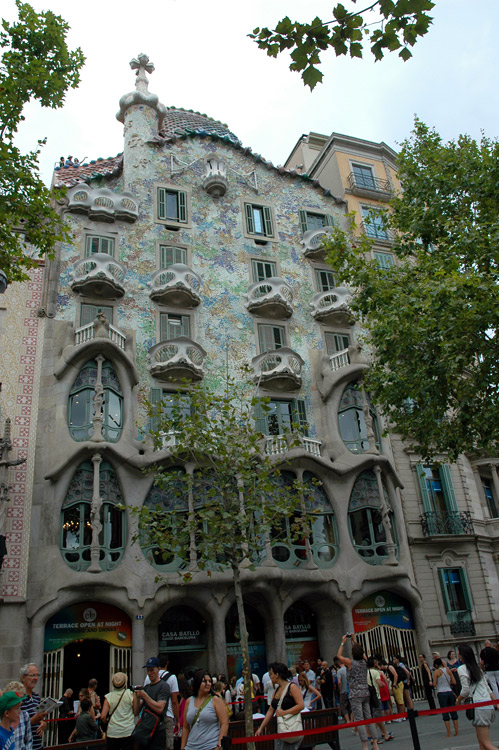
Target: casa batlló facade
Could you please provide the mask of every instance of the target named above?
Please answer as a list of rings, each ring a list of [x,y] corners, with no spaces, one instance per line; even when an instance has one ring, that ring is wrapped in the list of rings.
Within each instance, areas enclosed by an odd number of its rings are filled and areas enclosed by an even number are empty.
[[[167,501],[144,469],[169,457],[169,435],[160,451],[153,449],[144,401],[168,400],[184,378],[222,388],[227,369],[232,375],[248,365],[259,394],[270,398],[269,414],[255,413],[256,426],[265,436],[265,450],[283,462],[284,470],[311,484],[318,513],[308,551],[290,538],[271,545],[272,555],[242,576],[253,670],[263,674],[269,661],[334,656],[343,633],[355,630],[369,650],[406,654],[407,663],[416,668],[418,650],[444,650],[463,639],[479,644],[496,633],[498,591],[496,537],[498,486],[495,459],[426,468],[395,436],[383,437],[383,426],[361,385],[368,363],[349,310],[349,289],[339,286],[325,263],[321,244],[330,226],[343,224],[359,179],[367,201],[377,203],[376,185],[389,192],[397,179],[392,167],[378,184],[368,182],[368,166],[376,166],[376,144],[335,135],[342,153],[340,175],[350,166],[354,182],[314,176],[314,163],[339,158],[329,139],[317,140],[306,169],[276,167],[245,147],[225,125],[205,115],[164,106],[149,89],[147,74],[154,70],[145,54],[131,62],[136,72],[136,89],[121,98],[117,117],[124,127],[123,154],[82,165],[59,165],[54,172],[54,196],[73,234],[73,242],[59,245],[56,259],[34,269],[31,283],[9,287],[0,302],[0,332],[4,364],[1,403],[5,431],[2,443],[2,533],[6,544],[1,581],[2,676],[6,682],[27,659],[43,666],[43,693],[56,695],[96,677],[104,691],[114,670],[122,669],[138,682],[147,656],[167,651],[173,671],[199,666],[231,674],[240,669],[239,638],[230,574],[194,571],[191,583],[182,583],[180,565],[132,542],[135,520],[125,508]],[[300,446],[290,448],[286,435],[293,424],[300,425]],[[383,237],[378,252],[390,253]]]

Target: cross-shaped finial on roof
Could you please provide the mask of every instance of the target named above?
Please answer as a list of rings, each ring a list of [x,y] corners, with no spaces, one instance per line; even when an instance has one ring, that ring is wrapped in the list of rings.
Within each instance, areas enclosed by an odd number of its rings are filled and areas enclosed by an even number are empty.
[[[148,80],[145,74],[146,72],[150,74],[155,70],[153,63],[149,62],[149,58],[147,54],[142,53],[130,61],[130,66],[132,70],[136,70],[136,75],[137,77],[135,85],[138,90],[146,92],[148,91]]]

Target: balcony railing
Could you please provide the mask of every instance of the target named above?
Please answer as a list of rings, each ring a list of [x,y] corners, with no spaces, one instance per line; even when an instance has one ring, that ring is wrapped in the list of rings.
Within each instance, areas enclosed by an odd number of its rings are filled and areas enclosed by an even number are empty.
[[[151,287],[150,296],[152,300],[165,304],[171,304],[186,307],[192,307],[200,304],[201,299],[198,293],[202,283],[201,277],[186,265],[180,264],[173,264],[167,268],[158,270],[152,276],[148,284]]]
[[[194,380],[200,380],[204,375],[203,363],[206,355],[205,349],[187,337],[182,336],[158,343],[149,350],[149,372],[159,380],[178,381],[183,379]]]
[[[112,298],[121,297],[125,294],[124,280],[126,273],[126,267],[107,253],[96,253],[89,257],[81,259],[75,262],[72,273],[73,279],[70,286],[74,292],[94,295],[99,297]]]
[[[291,390],[295,390],[301,387],[302,380],[301,373],[304,362],[299,354],[288,348],[284,347],[279,349],[273,350],[256,356],[251,362],[254,373],[254,380],[260,387],[284,391]]]
[[[421,515],[421,521],[422,531],[424,536],[442,535],[472,535],[475,533],[471,513],[467,511],[463,512],[457,511],[429,511]]]
[[[371,175],[361,175],[351,172],[348,177],[348,183],[350,188],[353,192],[358,191],[362,191],[382,194],[382,197],[391,196],[392,188],[389,180],[380,179]]]
[[[96,328],[95,321],[92,322],[75,330],[75,345],[79,345],[90,341],[96,338]],[[121,349],[125,351],[126,335],[124,334],[111,324],[110,323],[108,333],[109,335],[109,339]]]
[[[334,289],[317,293],[313,297],[310,305],[312,309],[311,313],[315,320],[326,323],[341,325],[349,325],[352,321],[349,303],[351,296],[349,290],[345,287],[335,287]]]
[[[458,635],[475,636],[476,633],[474,623],[472,619],[472,612],[468,610],[463,610],[461,611],[456,611],[448,612],[447,616],[450,622],[450,628],[451,634],[458,636]]]
[[[286,318],[291,316],[293,311],[292,302],[292,291],[288,284],[280,277],[271,277],[262,281],[251,284],[248,289],[248,300],[247,307],[250,312],[257,315],[274,318]]]
[[[284,453],[288,451],[290,447],[301,447],[309,453],[315,456],[321,457],[321,441],[299,435],[298,438],[300,445],[296,442],[296,435],[293,435],[290,442],[287,435],[272,435],[266,437],[265,444],[265,453],[269,455],[275,455]]]
[[[332,370],[336,371],[350,364],[349,352],[348,348],[330,355],[330,365]]]
[[[393,243],[393,233],[388,229],[375,223],[366,220],[362,222],[362,228],[366,236],[379,242],[388,243]]]

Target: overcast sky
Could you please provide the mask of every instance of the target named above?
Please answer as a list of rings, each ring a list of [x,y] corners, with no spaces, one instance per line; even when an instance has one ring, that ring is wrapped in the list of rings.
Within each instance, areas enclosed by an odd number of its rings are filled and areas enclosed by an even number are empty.
[[[499,26],[499,0],[436,0],[433,24],[427,36],[414,47],[414,58],[405,64],[394,54],[375,64],[369,51],[364,60],[337,59],[332,52],[323,55],[324,82],[311,93],[301,82],[299,75],[288,70],[289,58],[285,53],[275,60],[266,56],[247,35],[256,26],[272,26],[287,13],[293,20],[311,20],[315,14],[328,21],[335,1],[253,0],[238,3],[233,0],[149,0],[143,4],[129,0],[31,0],[36,10],[50,9],[64,17],[70,25],[69,44],[81,47],[87,59],[79,89],[69,92],[63,109],[51,112],[30,104],[17,143],[24,151],[35,146],[37,138],[48,137],[40,160],[44,179],[49,182],[53,165],[61,155],[71,154],[81,159],[114,156],[122,150],[122,126],[115,118],[120,96],[134,89],[135,77],[128,64],[131,58],[145,51],[155,66],[149,86],[165,105],[196,110],[227,123],[244,144],[276,164],[283,163],[300,135],[312,131],[328,134],[334,131],[390,144],[394,149],[409,134],[415,114],[450,140],[465,132],[479,139],[482,129],[488,137],[496,137],[499,131],[497,30]],[[13,0],[2,0],[2,17],[12,20],[17,16]]]

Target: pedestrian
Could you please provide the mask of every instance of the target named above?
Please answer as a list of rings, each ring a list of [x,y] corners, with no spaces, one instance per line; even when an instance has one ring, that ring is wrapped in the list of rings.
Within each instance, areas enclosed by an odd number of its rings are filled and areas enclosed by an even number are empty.
[[[170,690],[167,683],[159,678],[160,666],[160,660],[156,657],[150,657],[145,666],[150,682],[141,689],[135,691],[133,697],[133,706],[134,714],[138,716],[143,707],[157,715],[159,719],[159,723],[148,745],[148,750],[165,750],[166,740],[165,717],[170,695]]]
[[[491,642],[487,640],[485,642],[485,646],[480,653],[480,658],[486,675],[496,699],[499,699],[499,653],[496,649],[492,647]]]
[[[382,689],[387,682],[378,667],[378,663],[374,657],[367,658],[368,674],[368,684],[369,688],[373,687],[376,692],[376,697],[374,700],[373,691],[370,690],[370,707],[373,718],[378,718],[383,716],[382,709],[382,702],[381,697]],[[384,721],[377,724],[380,732],[383,736],[384,741],[388,742],[394,739],[393,733],[387,731]]]
[[[168,703],[165,719],[164,719],[166,735],[166,750],[173,750],[174,743],[173,741],[174,735],[178,733],[179,725],[178,692],[179,693],[178,681],[176,675],[168,670],[169,662],[169,656],[166,654],[160,654],[158,658],[160,665],[159,676],[161,680],[165,681],[169,688],[170,692],[170,699]],[[144,686],[150,682],[147,676],[144,682]]]
[[[127,675],[122,672],[116,672],[112,678],[113,690],[105,695],[100,720],[106,728],[106,743],[108,750],[132,750],[133,745],[132,734],[135,725],[133,707],[133,692],[127,688]]]
[[[260,736],[274,715],[278,718],[286,716],[295,716],[301,712],[304,708],[304,701],[299,687],[291,681],[291,673],[285,664],[276,662],[269,665],[269,674],[272,681],[276,687],[271,704],[262,722],[256,731],[254,736]],[[296,741],[286,742],[280,739],[274,739],[274,750],[298,750],[303,740],[303,736],[299,736]],[[293,731],[289,729],[283,731]]]
[[[339,701],[339,706],[341,715],[346,723],[353,722],[353,717],[351,711],[349,696],[348,671],[346,666],[342,665],[338,658],[336,656],[334,660],[338,685]]]
[[[360,721],[371,718],[370,699],[367,677],[367,664],[363,649],[351,634],[345,634],[337,653],[338,660],[347,667],[350,690],[350,700],[354,721]],[[378,730],[377,723],[368,724],[372,740],[373,750],[378,749]],[[366,725],[359,725],[358,730],[362,750],[367,750],[367,732]],[[342,656],[342,654],[347,638],[351,638],[352,646],[352,658]]]
[[[90,712],[92,705],[90,699],[84,698],[80,704],[80,712],[76,720],[76,726],[69,737],[69,741],[83,742],[95,739],[97,724]]]
[[[89,698],[91,702],[93,708],[95,720],[99,718],[101,709],[101,703],[100,698],[96,691],[97,691],[98,683],[97,679],[93,678],[88,682],[88,690]]]
[[[322,666],[323,670],[320,680],[320,689],[325,709],[334,707],[335,687],[333,673],[326,660],[322,660]]]
[[[392,685],[392,692],[397,708],[397,713],[404,713],[405,709],[404,702],[404,687],[403,682],[404,674],[402,669],[399,665],[394,657],[388,667],[388,672]],[[392,720],[396,722],[401,722],[407,719],[404,717],[402,718]]]
[[[21,710],[20,716],[17,723],[12,724],[12,728],[14,731],[14,741],[16,750],[32,750],[32,735],[30,718],[28,713]],[[6,685],[4,693],[5,692],[13,691],[22,699],[25,693],[25,689],[23,684],[17,681],[12,681]]]
[[[33,750],[42,750],[42,737],[47,725],[43,720],[47,714],[38,710],[40,703],[40,695],[34,691],[40,676],[37,666],[33,663],[27,663],[21,669],[21,680],[26,692],[21,705],[22,711],[27,711],[30,718],[33,743]]]
[[[320,693],[309,680],[305,672],[301,672],[298,676],[298,683],[303,697],[305,710],[312,710],[317,707],[315,705],[322,695]]]
[[[228,717],[226,708],[221,698],[212,693],[212,677],[204,670],[198,670],[194,673],[193,682],[193,694],[187,701],[184,716],[181,744],[181,750],[221,750],[222,738],[226,736],[228,731]]]
[[[436,687],[438,703],[441,708],[453,707],[456,703],[455,696],[452,687],[455,681],[452,673],[448,667],[446,666],[441,658],[434,659],[434,672],[433,676]],[[456,737],[459,733],[458,726],[458,715],[455,710],[449,713],[447,712],[441,714],[446,727],[447,737],[451,737],[450,723],[450,719],[453,720]]]
[[[436,706],[433,694],[434,690],[434,685],[432,673],[423,653],[418,654],[420,664],[420,668],[424,690],[429,706],[429,710],[434,710]]]
[[[73,694],[73,690],[71,688],[67,688],[60,699],[59,716],[60,720],[58,723],[58,744],[66,744],[75,725],[75,722],[70,720],[74,717],[74,710],[72,698]]]
[[[456,696],[460,695],[461,687],[458,671],[458,667],[462,665],[459,659],[458,659],[454,650],[450,650],[447,654],[447,666],[453,674],[455,680],[455,684],[453,686],[453,690]]]
[[[472,648],[466,644],[459,644],[458,649],[458,655],[462,663],[458,670],[461,683],[461,692],[457,699],[459,705],[462,701],[477,703],[493,699],[494,695],[491,691],[486,678],[482,673],[476,661]],[[490,740],[490,725],[495,721],[495,714],[494,705],[489,707],[475,708],[472,723],[475,728],[480,750],[499,750]]]
[[[6,691],[0,697],[0,750],[15,750],[14,731],[11,726],[18,723],[21,713],[21,698],[13,691]]]

